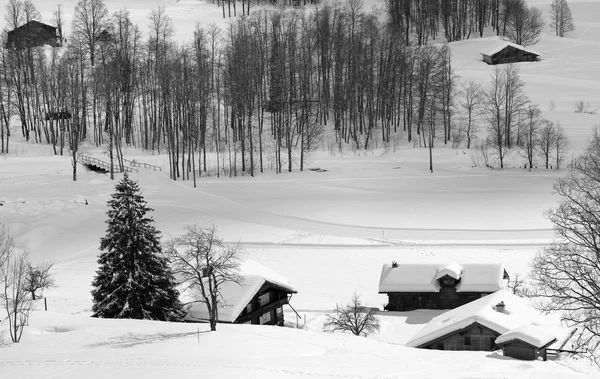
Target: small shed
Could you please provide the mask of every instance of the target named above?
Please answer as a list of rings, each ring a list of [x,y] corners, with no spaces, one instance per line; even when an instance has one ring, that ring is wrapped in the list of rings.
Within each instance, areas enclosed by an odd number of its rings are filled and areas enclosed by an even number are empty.
[[[38,21],[33,20],[13,30],[8,32],[8,37],[4,48],[13,48],[18,50],[33,47],[48,45],[54,47],[61,47],[63,41],[61,36],[57,27],[42,23]]]
[[[547,348],[558,340],[553,333],[539,326],[529,324],[519,327],[509,331],[499,336],[495,342],[497,346],[503,348],[503,355],[523,360],[536,360],[541,357],[544,361],[547,360]]]
[[[490,65],[523,62],[537,61],[541,55],[540,53],[508,41],[503,41],[502,43],[487,51],[482,52],[483,61]]]

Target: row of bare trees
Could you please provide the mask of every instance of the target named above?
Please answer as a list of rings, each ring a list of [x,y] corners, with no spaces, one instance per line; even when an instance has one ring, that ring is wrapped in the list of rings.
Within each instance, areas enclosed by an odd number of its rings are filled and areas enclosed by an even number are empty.
[[[403,40],[406,45],[412,44],[423,45],[438,38],[442,32],[448,42],[466,39],[475,34],[483,36],[485,28],[490,27],[499,35],[505,36],[517,44],[528,45],[534,44],[539,38],[543,25],[543,21],[541,11],[534,7],[528,7],[525,0],[385,0],[385,7],[390,17],[390,23],[396,33],[403,36]]]
[[[372,144],[389,143],[393,136],[403,136],[421,146],[432,148],[436,139],[447,143],[452,137],[452,105],[455,81],[448,46],[407,47],[397,43],[397,35],[372,14],[364,12],[360,0],[351,0],[344,6],[321,6],[312,11],[261,11],[235,21],[225,30],[212,26],[197,26],[191,42],[182,44],[173,39],[174,27],[164,8],[153,9],[148,18],[150,31],[146,37],[133,24],[126,10],[110,14],[102,0],[80,0],[76,6],[69,48],[49,51],[35,47],[24,50],[5,50],[1,63],[0,82],[5,88],[0,104],[8,110],[6,126],[12,111],[20,118],[24,137],[53,145],[56,154],[62,154],[65,146],[69,147],[74,163],[74,178],[79,145],[86,140],[98,146],[106,146],[112,164],[123,165],[122,148],[129,145],[170,154],[170,177],[196,180],[196,176],[215,168],[214,173],[232,176],[270,169],[280,172],[298,167],[303,171],[307,155],[320,144],[327,124],[333,126],[337,149],[349,145],[356,149],[369,148]],[[30,1],[10,0],[9,6],[17,16],[15,26],[27,20],[22,10],[34,6]],[[53,21],[59,25],[63,17],[59,7]],[[216,161],[207,162],[207,151],[216,153]],[[59,117],[65,111],[71,117]]]
[[[472,81],[461,82],[456,102],[457,107],[460,111],[459,124],[454,141],[466,140],[466,145],[469,149],[482,125],[486,127],[487,137],[484,143],[493,150],[498,161],[500,168],[504,168],[505,159],[510,152],[516,149],[520,151],[527,162],[524,166],[530,169],[537,166],[536,158],[541,158],[543,166],[547,169],[552,168],[559,169],[563,162],[568,146],[568,142],[565,132],[561,126],[543,118],[539,106],[533,104],[525,94],[524,88],[525,84],[520,77],[518,66],[513,64],[496,67],[486,85],[478,84]]]

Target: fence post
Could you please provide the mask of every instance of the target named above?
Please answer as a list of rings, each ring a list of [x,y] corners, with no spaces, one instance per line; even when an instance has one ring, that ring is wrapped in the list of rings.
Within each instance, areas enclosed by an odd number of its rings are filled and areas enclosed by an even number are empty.
[[[47,310],[47,300],[45,296],[44,298],[44,306],[46,312]]]

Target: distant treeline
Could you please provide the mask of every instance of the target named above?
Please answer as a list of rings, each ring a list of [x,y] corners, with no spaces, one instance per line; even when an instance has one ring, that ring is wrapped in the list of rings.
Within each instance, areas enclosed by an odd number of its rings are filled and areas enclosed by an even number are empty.
[[[324,4],[300,10],[253,11],[249,16],[237,18],[224,30],[214,25],[197,25],[189,42],[175,41],[173,22],[161,7],[149,13],[149,33],[144,36],[132,22],[128,11],[122,10],[110,14],[102,0],[80,0],[76,5],[68,47],[49,50],[41,47],[2,50],[0,58],[0,109],[3,152],[8,146],[8,124],[12,115],[19,116],[25,138],[52,145],[56,154],[62,154],[66,145],[75,160],[82,140],[105,146],[122,166],[122,146],[132,146],[169,153],[171,178],[191,179],[213,170],[213,174],[237,175],[270,169],[279,172],[297,167],[303,171],[306,156],[323,142],[324,130],[333,130],[330,149],[341,149],[346,144],[355,149],[368,149],[376,142],[386,144],[403,138],[420,146],[431,147],[436,141],[447,143],[459,134],[452,119],[456,79],[452,69],[450,49],[444,45],[420,45],[435,36],[441,22],[457,37],[454,16],[445,16],[448,7],[466,17],[485,3],[486,7],[480,18],[498,28],[502,26],[496,8],[505,1],[391,1],[387,3],[392,23],[382,22],[378,16],[364,11],[360,0],[350,0],[341,6]],[[9,30],[40,17],[32,1],[10,0],[6,8],[6,19]],[[461,36],[466,37],[474,22],[460,18]],[[50,23],[61,28],[63,16],[59,7]],[[216,153],[216,168],[207,163],[207,151]],[[431,20],[426,28],[417,21]],[[469,11],[466,15],[459,11],[464,5]]]

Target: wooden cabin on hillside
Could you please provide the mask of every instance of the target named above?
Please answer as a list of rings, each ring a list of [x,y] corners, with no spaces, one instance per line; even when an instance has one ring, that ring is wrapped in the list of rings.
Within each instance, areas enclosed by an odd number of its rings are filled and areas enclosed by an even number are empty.
[[[541,55],[540,53],[534,51],[513,43],[504,40],[502,43],[488,51],[482,52],[483,61],[490,65],[523,62],[528,62],[537,61]]]
[[[243,279],[241,283],[227,282],[221,285],[221,302],[218,309],[218,322],[224,323],[268,325],[284,326],[284,315],[283,308],[297,291],[285,278],[278,274],[253,261],[246,261],[241,265],[240,274]],[[185,320],[191,322],[208,322],[209,316],[205,303],[195,303],[187,309]]]
[[[38,21],[33,20],[13,30],[8,32],[8,37],[5,46],[7,49],[11,48],[19,50],[32,47],[37,47],[47,45],[54,47],[62,47],[63,41],[59,31],[57,27],[42,23]]]
[[[395,262],[384,265],[380,276],[379,293],[388,295],[388,303],[384,309],[388,311],[409,311],[417,309],[453,309],[460,306],[502,289],[510,277],[501,264],[489,263],[479,263],[459,264],[455,262],[447,264],[399,264]]]
[[[525,359],[531,359],[531,357],[545,356],[545,349],[558,341],[557,335],[563,342],[571,336],[568,330],[557,325],[553,324],[553,320],[544,316],[533,308],[530,302],[504,290],[501,290],[435,317],[407,342],[405,346],[428,349],[443,350],[491,351],[503,346],[505,355]]]

